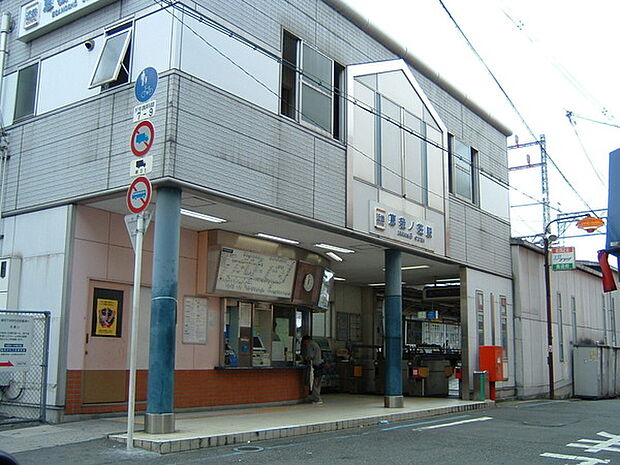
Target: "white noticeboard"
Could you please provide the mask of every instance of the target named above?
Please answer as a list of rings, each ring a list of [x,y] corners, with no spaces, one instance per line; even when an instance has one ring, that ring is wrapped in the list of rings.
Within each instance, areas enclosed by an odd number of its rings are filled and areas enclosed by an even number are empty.
[[[296,261],[291,259],[264,255],[246,251],[224,247],[221,252],[220,262],[215,287],[216,291],[230,291],[250,295],[257,295],[290,299],[292,294],[296,265]]]
[[[553,271],[572,270],[576,268],[575,263],[575,247],[553,247],[551,250],[551,265]]]
[[[0,372],[15,371],[28,371],[30,368],[30,363],[32,344],[33,321],[32,317],[12,315],[0,316]]]
[[[207,298],[185,297],[184,301],[183,324],[183,332],[182,343],[187,344],[207,344],[207,331],[208,311]]]

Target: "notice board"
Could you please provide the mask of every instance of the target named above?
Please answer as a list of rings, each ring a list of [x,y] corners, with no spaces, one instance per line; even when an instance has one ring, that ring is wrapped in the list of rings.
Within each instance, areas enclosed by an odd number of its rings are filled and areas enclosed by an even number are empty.
[[[295,275],[296,261],[291,259],[265,255],[253,252],[224,247],[221,251],[220,260],[215,286],[215,291],[226,291],[250,295],[255,295],[286,299],[291,299]]]
[[[183,329],[182,344],[207,344],[207,328],[208,312],[207,299],[194,297],[185,297],[183,308]]]

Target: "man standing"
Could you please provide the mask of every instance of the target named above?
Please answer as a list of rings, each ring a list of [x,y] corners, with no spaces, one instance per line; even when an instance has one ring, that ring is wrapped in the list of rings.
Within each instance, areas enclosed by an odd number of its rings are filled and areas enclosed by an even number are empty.
[[[302,359],[309,367],[311,366],[313,370],[312,386],[310,395],[306,400],[316,404],[323,404],[320,393],[321,393],[321,384],[323,376],[324,363],[319,345],[307,335],[302,337]]]

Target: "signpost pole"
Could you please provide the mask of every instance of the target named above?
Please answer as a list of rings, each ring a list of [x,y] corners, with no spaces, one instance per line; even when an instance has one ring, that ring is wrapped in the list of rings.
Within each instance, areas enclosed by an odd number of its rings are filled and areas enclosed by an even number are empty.
[[[139,316],[141,272],[144,225],[144,215],[141,211],[137,216],[135,247],[134,281],[133,286],[132,315],[130,343],[129,374],[127,432],[127,450],[133,449],[135,406],[136,365],[137,351],[137,343]]]

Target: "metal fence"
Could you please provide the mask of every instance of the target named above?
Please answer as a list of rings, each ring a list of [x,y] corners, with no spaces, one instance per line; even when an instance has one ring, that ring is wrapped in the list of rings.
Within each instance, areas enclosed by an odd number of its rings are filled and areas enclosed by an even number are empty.
[[[50,312],[40,311],[14,311],[0,310],[0,425],[35,421],[46,422],[46,413],[50,324]]]

